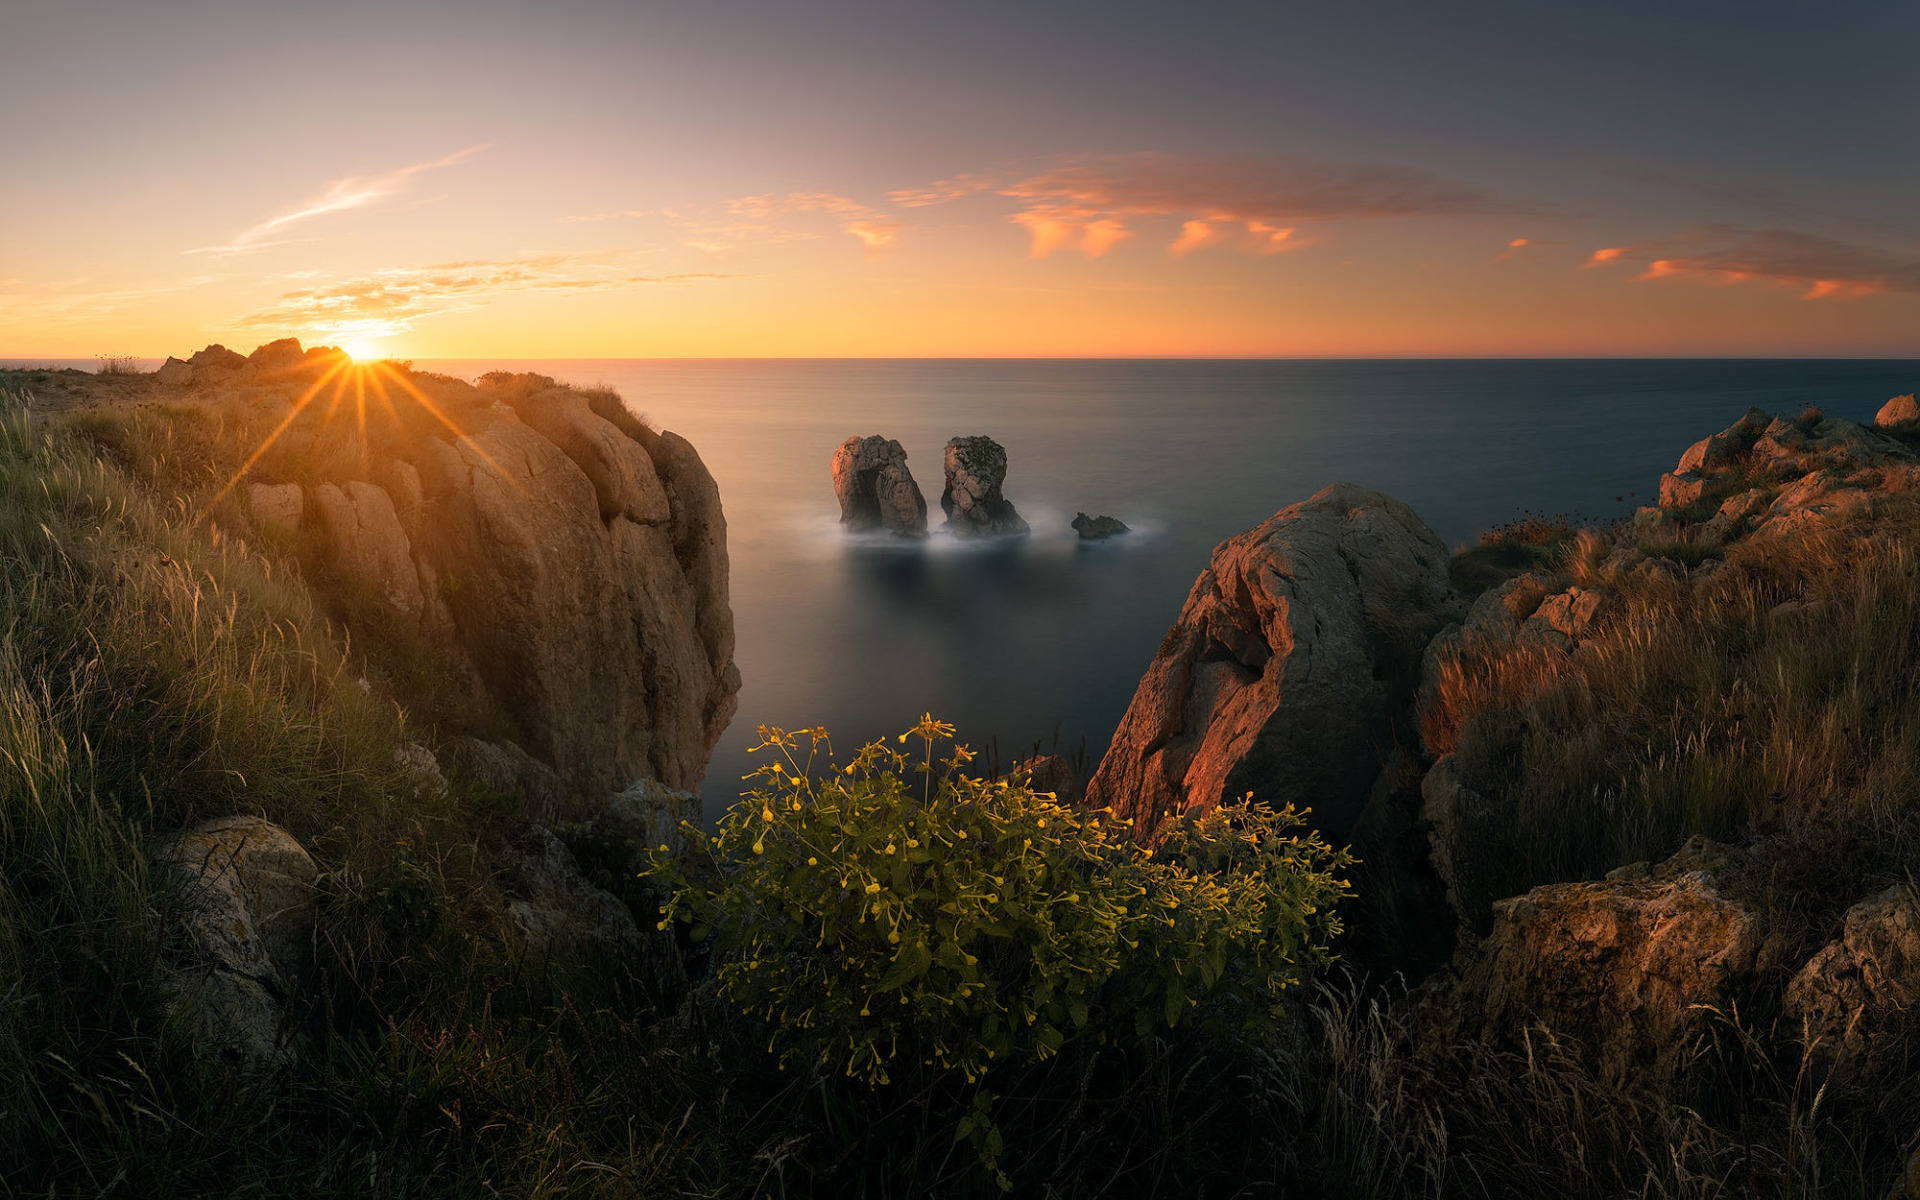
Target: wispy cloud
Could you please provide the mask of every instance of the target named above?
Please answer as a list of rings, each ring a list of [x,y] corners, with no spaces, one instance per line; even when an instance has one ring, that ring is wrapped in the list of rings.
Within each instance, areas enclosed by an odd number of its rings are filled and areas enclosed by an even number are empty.
[[[496,296],[517,292],[606,290],[653,284],[687,283],[731,279],[739,276],[717,273],[633,274],[619,268],[620,254],[540,256],[506,260],[459,261],[414,268],[383,270],[285,293],[276,305],[238,321],[244,327],[268,327],[324,336],[367,332],[376,328],[383,336],[406,329],[424,318],[477,308]]]
[[[1755,281],[1802,288],[1805,299],[1847,299],[1882,293],[1920,293],[1920,257],[1909,251],[1891,251],[1787,229],[1749,230],[1734,226],[1695,226],[1668,240],[1597,249],[1583,265],[1589,268],[1617,262],[1643,265],[1637,281],[1676,278],[1721,285]]]
[[[808,192],[790,192],[783,196],[768,195],[744,197],[730,201],[727,206],[731,213],[746,220],[769,224],[779,215],[789,213],[823,213],[834,217],[842,231],[859,239],[868,251],[883,249],[892,244],[904,224],[900,219],[843,195],[821,191]]]
[[[1423,171],[1385,165],[1326,162],[1284,157],[1206,156],[1142,153],[1072,158],[1025,174],[965,175],[889,195],[896,204],[923,207],[989,191],[1015,201],[1019,208],[1008,219],[1027,230],[1034,258],[1069,248],[1095,258],[1159,220],[1177,222],[1177,233],[1165,248],[1176,257],[1216,245],[1258,254],[1276,254],[1312,243],[1301,231],[1302,224],[1324,221],[1515,213],[1523,210],[1474,186]]]
[[[265,248],[280,243],[278,235],[295,225],[315,218],[372,205],[404,190],[416,175],[454,165],[488,148],[485,144],[468,147],[449,155],[376,175],[346,177],[329,183],[322,193],[290,211],[261,222],[241,232],[225,243],[188,250],[187,254],[231,255]]]

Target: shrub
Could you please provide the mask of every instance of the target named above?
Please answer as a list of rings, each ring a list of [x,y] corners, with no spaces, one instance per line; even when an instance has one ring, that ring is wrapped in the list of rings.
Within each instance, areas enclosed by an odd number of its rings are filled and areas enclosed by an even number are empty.
[[[672,889],[663,916],[689,922],[695,940],[716,939],[719,984],[728,998],[773,1025],[771,1047],[784,1067],[817,1065],[878,1087],[899,1071],[958,1072],[974,1090],[973,1110],[957,1127],[991,1162],[1001,1145],[981,1079],[997,1066],[1046,1060],[1075,1037],[1102,1043],[1136,1041],[1191,1022],[1228,1031],[1270,1028],[1288,991],[1330,958],[1328,942],[1341,928],[1332,906],[1349,891],[1336,874],[1352,860],[1299,830],[1300,814],[1240,805],[1181,821],[1157,853],[1143,849],[1110,811],[1078,812],[1016,780],[987,781],[963,772],[972,753],[960,745],[936,765],[935,748],[953,729],[928,717],[901,737],[925,743],[918,785],[903,777],[910,760],[882,742],[868,744],[844,767],[833,764],[825,731],[761,729],[761,748],[775,753],[711,838],[687,827],[699,852],[677,860],[664,846],[654,852],[650,872]]]

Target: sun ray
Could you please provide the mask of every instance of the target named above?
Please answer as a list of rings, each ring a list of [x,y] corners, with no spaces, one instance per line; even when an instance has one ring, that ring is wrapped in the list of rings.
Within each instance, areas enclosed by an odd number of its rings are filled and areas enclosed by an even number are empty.
[[[394,371],[384,362],[371,364],[371,369],[390,379],[414,399],[431,415],[459,439],[471,447],[487,465],[516,491],[526,496],[527,490],[497,463],[473,437],[463,431],[423,392],[403,376]]]
[[[206,505],[202,513],[203,519],[238,483],[300,415],[324,386],[344,369],[347,363],[343,360],[337,363],[310,386],[294,403],[293,407]]]
[[[370,459],[367,435],[366,408],[366,386],[367,370],[362,367],[353,372],[355,392],[355,405],[358,436],[358,448],[361,472],[364,475],[370,472]]]

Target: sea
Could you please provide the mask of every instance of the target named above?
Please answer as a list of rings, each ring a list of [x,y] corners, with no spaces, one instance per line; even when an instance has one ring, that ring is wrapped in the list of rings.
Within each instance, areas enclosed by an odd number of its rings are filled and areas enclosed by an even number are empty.
[[[953,724],[986,763],[1005,767],[1038,749],[1097,763],[1151,657],[1215,545],[1338,480],[1403,499],[1451,546],[1529,514],[1609,521],[1652,501],[1660,478],[1689,444],[1732,423],[1751,406],[1792,415],[1813,404],[1833,415],[1867,422],[1888,397],[1920,389],[1920,361],[1908,360],[417,360],[415,368],[469,378],[489,370],[533,370],[576,385],[608,384],[651,423],[690,439],[718,482],[727,523],[741,687],[739,713],[716,748],[701,791],[710,821],[737,799],[754,765],[758,727],[825,727],[843,759],[868,740],[901,733],[927,713]],[[845,438],[874,434],[900,440],[929,507],[934,533],[923,541],[841,531],[828,464]],[[1028,537],[981,542],[940,531],[943,447],[951,436],[983,434],[1003,444],[1009,461],[1004,491],[1033,529]],[[1107,542],[1083,543],[1069,525],[1078,512],[1120,518],[1132,532]]]

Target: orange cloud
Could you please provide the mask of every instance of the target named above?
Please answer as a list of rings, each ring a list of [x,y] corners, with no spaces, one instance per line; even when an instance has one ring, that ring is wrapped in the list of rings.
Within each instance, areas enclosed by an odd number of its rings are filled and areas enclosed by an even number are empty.
[[[1619,260],[1646,264],[1634,281],[1677,279],[1720,285],[1757,281],[1801,288],[1804,299],[1849,299],[1889,292],[1920,293],[1920,257],[1784,229],[1750,230],[1729,226],[1697,226],[1667,241],[1599,250],[1583,265],[1591,267]]]
[[[1177,219],[1180,231],[1166,247],[1175,257],[1218,244],[1257,254],[1272,254],[1308,244],[1296,236],[1301,221],[1439,216],[1511,210],[1479,189],[1423,172],[1387,166],[1311,162],[1306,160],[1135,154],[1075,159],[996,186],[983,176],[967,176],[892,196],[900,203],[933,204],[990,189],[1022,206],[1009,219],[1029,231],[1035,258],[1071,247],[1095,257],[1134,232],[1135,225],[1157,219]]]
[[[274,307],[239,320],[244,327],[269,327],[320,336],[338,336],[363,332],[377,325],[384,335],[408,329],[420,319],[478,308],[493,297],[513,292],[604,290],[648,284],[721,280],[738,277],[714,273],[686,273],[656,276],[625,274],[618,270],[618,255],[552,255],[509,260],[452,262],[417,268],[390,269],[285,293]]]
[[[845,196],[829,192],[791,192],[783,197],[767,196],[749,196],[728,202],[728,210],[737,216],[760,222],[770,222],[784,213],[825,213],[838,218],[842,231],[857,238],[869,250],[883,249],[891,245],[904,225],[901,220]]]

